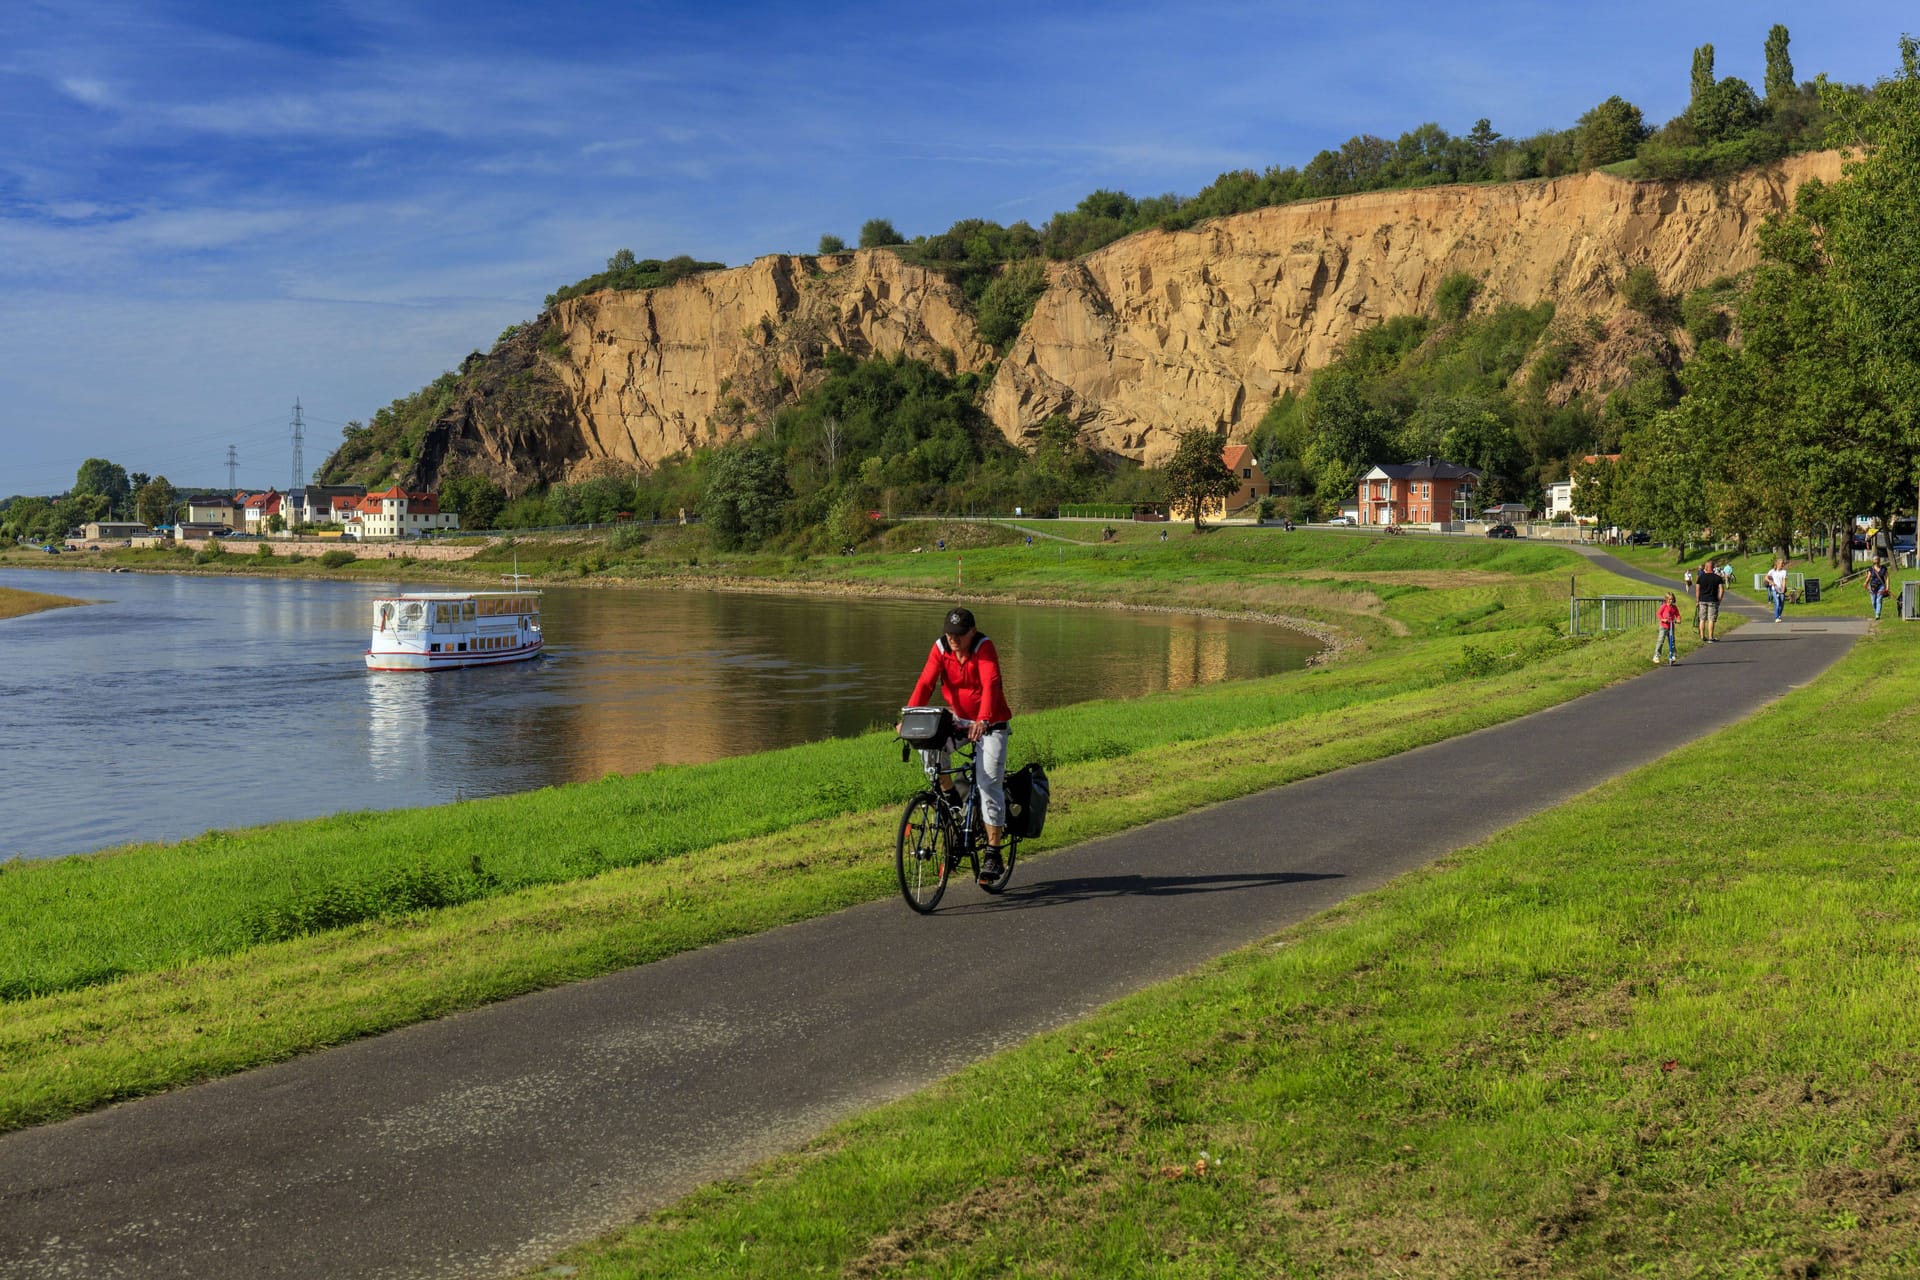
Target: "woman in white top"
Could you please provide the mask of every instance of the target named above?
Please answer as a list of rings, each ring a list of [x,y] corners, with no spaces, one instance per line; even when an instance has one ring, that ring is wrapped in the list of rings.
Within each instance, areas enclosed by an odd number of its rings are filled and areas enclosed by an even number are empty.
[[[1768,591],[1773,605],[1774,615],[1773,621],[1777,623],[1781,621],[1787,589],[1788,576],[1785,559],[1776,558],[1772,567],[1765,576]]]

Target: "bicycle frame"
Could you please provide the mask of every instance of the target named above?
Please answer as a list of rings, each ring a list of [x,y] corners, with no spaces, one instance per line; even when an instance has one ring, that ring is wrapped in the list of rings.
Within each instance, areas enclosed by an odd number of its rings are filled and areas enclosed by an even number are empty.
[[[980,813],[979,795],[975,772],[976,745],[971,742],[963,742],[951,749],[951,765],[944,770],[932,761],[923,761],[923,769],[929,780],[929,790],[952,817],[961,836],[961,850],[971,850],[976,842],[976,836],[984,834],[983,825],[975,820]],[[944,776],[950,778],[956,785],[954,790],[942,789],[938,780]],[[963,782],[967,788],[964,800],[958,793],[958,786]]]

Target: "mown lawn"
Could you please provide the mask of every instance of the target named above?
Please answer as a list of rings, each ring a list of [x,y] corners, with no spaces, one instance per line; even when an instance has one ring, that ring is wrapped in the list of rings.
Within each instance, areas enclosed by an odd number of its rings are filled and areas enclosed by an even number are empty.
[[[592,1280],[647,1276],[1563,1276],[1902,1277],[1920,1274],[1920,815],[1912,718],[1920,700],[1920,628],[1879,627],[1829,674],[1747,721],[1328,914],[966,1071],[918,1096],[842,1124],[804,1150],[702,1191],[625,1232],[561,1256],[556,1266]]]

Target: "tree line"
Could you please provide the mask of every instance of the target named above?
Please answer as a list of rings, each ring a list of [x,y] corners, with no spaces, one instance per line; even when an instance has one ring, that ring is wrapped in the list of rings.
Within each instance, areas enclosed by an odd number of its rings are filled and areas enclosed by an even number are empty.
[[[1704,537],[1757,543],[1784,552],[1812,531],[1822,530],[1836,562],[1851,560],[1850,527],[1854,516],[1871,516],[1885,528],[1895,513],[1914,509],[1920,473],[1920,46],[1910,36],[1900,41],[1901,71],[1865,94],[1821,83],[1821,106],[1833,118],[1836,140],[1854,147],[1841,179],[1802,185],[1792,211],[1771,218],[1760,233],[1761,263],[1733,301],[1732,331],[1705,341],[1678,375],[1679,392],[1672,404],[1641,416],[1621,436],[1617,459],[1603,457],[1577,471],[1576,507],[1609,523],[1644,527],[1681,548]]]

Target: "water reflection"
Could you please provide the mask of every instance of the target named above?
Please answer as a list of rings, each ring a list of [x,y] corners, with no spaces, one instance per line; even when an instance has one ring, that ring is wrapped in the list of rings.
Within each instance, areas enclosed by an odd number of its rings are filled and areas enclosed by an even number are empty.
[[[205,830],[347,810],[428,804],[753,752],[892,724],[945,612],[939,603],[670,591],[552,590],[543,601],[549,654],[532,662],[428,674],[367,672],[362,662],[372,599],[395,585],[6,571],[0,582],[104,602],[0,623],[0,709],[33,732],[0,736],[0,801],[9,820],[0,833],[0,855],[51,856],[140,839],[175,839]],[[1000,649],[1016,715],[1100,697],[1124,697],[1297,668],[1317,646],[1283,630],[1226,620],[1068,608],[980,605],[975,612]],[[84,765],[45,769],[48,760]]]

